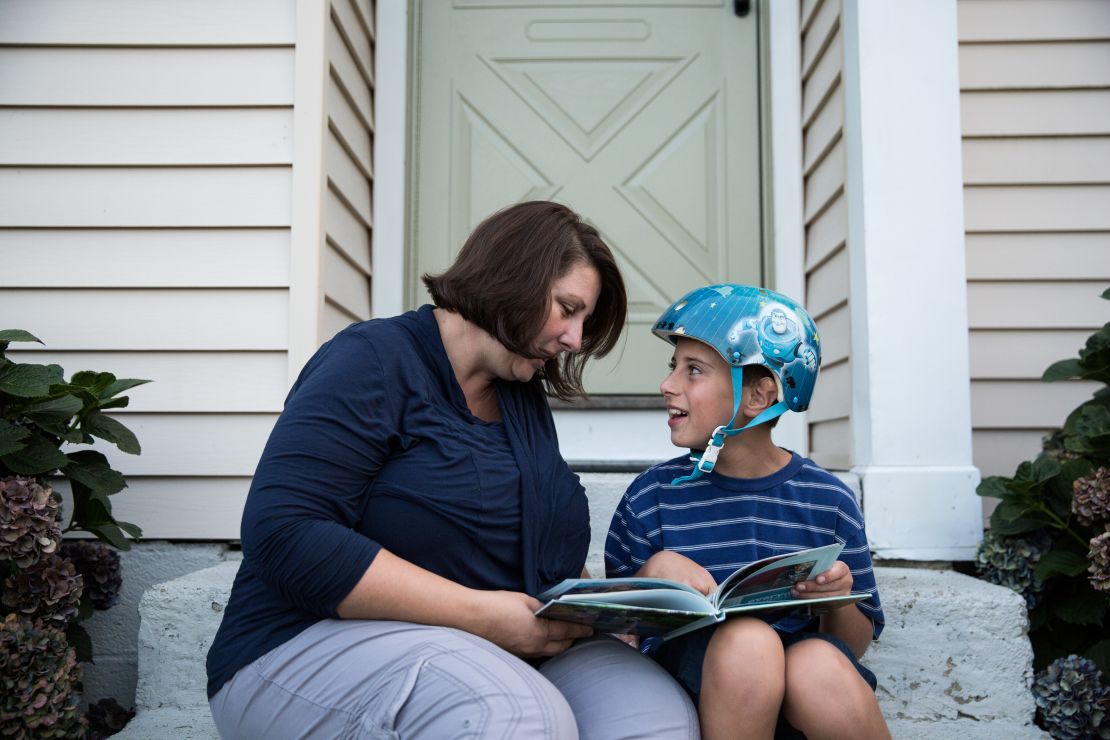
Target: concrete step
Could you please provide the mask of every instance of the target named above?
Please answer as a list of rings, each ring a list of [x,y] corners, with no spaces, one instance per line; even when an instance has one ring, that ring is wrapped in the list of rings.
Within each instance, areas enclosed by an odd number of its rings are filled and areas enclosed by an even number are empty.
[[[1027,623],[1023,601],[1013,591],[950,571],[880,567],[875,570],[888,621],[881,639],[871,647],[864,661],[879,677],[878,697],[895,739],[1023,739],[1048,737],[1031,723],[1035,706],[1030,692],[1032,652],[1026,635]],[[139,639],[139,675],[136,699],[137,715],[119,738],[194,740],[218,738],[206,703],[204,658],[222,615],[238,563],[226,562],[150,588],[142,600]]]

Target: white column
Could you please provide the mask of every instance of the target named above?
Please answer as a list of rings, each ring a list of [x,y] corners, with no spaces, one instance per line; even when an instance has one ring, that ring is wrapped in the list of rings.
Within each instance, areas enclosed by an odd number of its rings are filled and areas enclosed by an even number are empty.
[[[371,309],[373,317],[385,317],[399,314],[404,311],[405,275],[405,248],[408,186],[406,174],[408,143],[408,67],[409,3],[405,0],[385,0],[376,4],[374,175]]]
[[[844,77],[850,279],[853,470],[860,477],[869,534],[878,557],[924,560],[970,559],[981,536],[981,504],[974,492],[980,474],[972,464],[967,309],[963,220],[956,0],[845,0],[842,19],[845,47]]]
[[[801,59],[800,8],[797,2],[768,2],[760,7],[768,14],[766,25],[768,80],[765,84],[769,102],[769,116],[764,119],[769,143],[769,171],[763,179],[770,202],[769,216],[770,260],[770,287],[805,305],[804,231],[802,169]],[[774,442],[803,455],[809,455],[808,421],[806,413],[789,413],[781,417],[774,431]]]

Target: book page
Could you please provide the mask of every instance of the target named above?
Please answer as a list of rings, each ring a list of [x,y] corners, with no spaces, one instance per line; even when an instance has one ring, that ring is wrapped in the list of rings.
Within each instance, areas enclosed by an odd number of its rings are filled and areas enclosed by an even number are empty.
[[[537,596],[540,601],[547,602],[568,594],[615,593],[625,591],[658,590],[678,590],[688,592],[705,599],[697,590],[685,584],[664,579],[632,577],[628,578],[598,579],[567,579]]]
[[[601,592],[585,593],[567,593],[558,598],[558,602],[579,602],[618,604],[637,607],[687,612],[705,615],[712,615],[717,611],[707,598],[700,594],[678,589],[651,589],[647,590],[622,590],[605,593]]]
[[[773,556],[750,564],[740,569],[721,584],[714,595],[714,603],[722,610],[749,603],[765,603],[792,599],[791,588],[796,583],[811,579],[830,568],[843,548],[838,542],[827,546]]]
[[[698,613],[652,609],[601,602],[552,601],[536,612],[537,616],[573,622],[590,626],[600,633],[633,634],[645,637],[664,635],[678,628],[689,626],[693,629],[703,624],[709,624],[715,621],[714,617]]]

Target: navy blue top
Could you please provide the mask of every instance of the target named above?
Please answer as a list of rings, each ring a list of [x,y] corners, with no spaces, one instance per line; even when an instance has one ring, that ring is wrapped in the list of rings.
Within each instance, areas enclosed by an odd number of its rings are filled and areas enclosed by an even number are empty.
[[[241,530],[243,557],[223,619],[208,656],[208,692],[211,697],[241,668],[323,618],[337,618],[336,607],[350,593],[382,547],[415,564],[471,588],[539,593],[565,578],[580,575],[589,543],[589,518],[585,491],[560,455],[553,421],[538,379],[529,383],[495,382],[503,422],[484,422],[471,414],[450,365],[430,305],[401,316],[352,325],[320,348],[295,382],[259,462],[246,503]]]
[[[759,559],[837,542],[844,545],[839,558],[849,566],[853,577],[852,591],[869,593],[870,597],[855,604],[873,623],[874,636],[878,638],[885,621],[874,576],[863,517],[852,492],[839,479],[810,460],[794,454],[782,469],[766,477],[745,479],[725,476],[715,471],[694,480],[672,485],[671,481],[694,470],[688,454],[651,467],[631,483],[615,511],[605,547],[606,570],[610,577],[633,576],[656,551],[668,550],[684,554],[706,569],[718,584],[737,569]],[[799,613],[790,613],[772,624],[779,632],[792,633],[805,629],[811,618]]]

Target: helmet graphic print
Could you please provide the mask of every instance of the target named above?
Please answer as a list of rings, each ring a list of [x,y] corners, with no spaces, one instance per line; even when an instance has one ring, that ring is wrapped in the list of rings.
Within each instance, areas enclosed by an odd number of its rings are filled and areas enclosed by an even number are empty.
[[[714,432],[692,475],[674,481],[691,480],[711,471],[725,439],[753,426],[772,420],[787,410],[802,411],[807,409],[812,397],[820,363],[819,337],[813,320],[795,301],[779,293],[758,287],[730,284],[719,284],[696,289],[677,301],[663,313],[653,327],[653,334],[674,344],[682,337],[699,340],[716,350],[732,369],[733,393],[733,416]],[[740,404],[743,380],[743,366],[762,365],[771,371],[779,387],[779,401],[741,428],[732,428]]]

